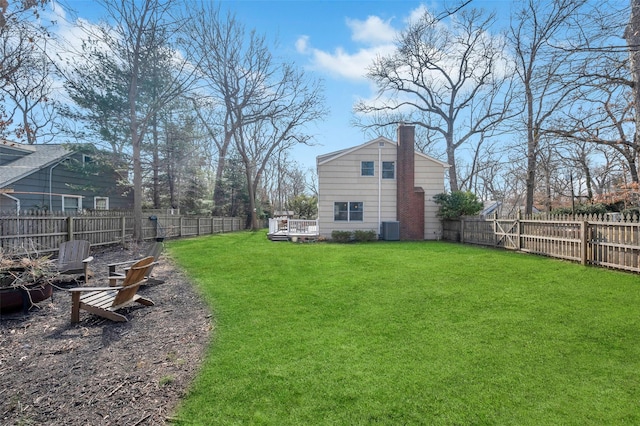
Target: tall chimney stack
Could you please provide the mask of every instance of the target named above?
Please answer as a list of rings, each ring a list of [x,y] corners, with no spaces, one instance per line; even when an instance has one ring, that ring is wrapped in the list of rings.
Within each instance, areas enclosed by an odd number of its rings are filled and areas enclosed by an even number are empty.
[[[397,188],[397,217],[400,223],[400,240],[424,240],[424,192],[423,188],[415,186],[415,127],[402,124],[398,126],[397,167],[397,174],[396,178]]]

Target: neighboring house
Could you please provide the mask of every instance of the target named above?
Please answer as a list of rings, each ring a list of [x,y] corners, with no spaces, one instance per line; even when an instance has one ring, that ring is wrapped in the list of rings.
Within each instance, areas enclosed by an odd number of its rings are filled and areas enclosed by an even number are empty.
[[[318,218],[320,235],[329,238],[333,230],[374,230],[381,235],[383,223],[393,225],[399,229],[399,240],[424,240],[439,239],[442,234],[441,222],[437,216],[438,207],[433,200],[433,196],[445,191],[445,172],[449,166],[447,164],[415,151],[415,127],[402,125],[398,129],[398,143],[383,137],[378,138],[358,146],[317,157],[318,185]]]
[[[35,210],[63,211],[71,213],[87,210],[131,209],[133,205],[133,192],[129,187],[124,187],[119,183],[122,179],[118,173],[111,168],[94,164],[93,158],[82,153],[73,151],[63,145],[26,145],[0,140],[0,212]]]
[[[483,204],[484,206],[482,211],[477,215],[484,218],[491,217],[497,214],[499,218],[500,216],[502,206],[502,202],[498,201],[484,201]]]

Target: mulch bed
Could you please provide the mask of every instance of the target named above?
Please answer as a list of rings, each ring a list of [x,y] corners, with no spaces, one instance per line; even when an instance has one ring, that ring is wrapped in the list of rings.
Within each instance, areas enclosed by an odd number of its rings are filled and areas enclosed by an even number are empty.
[[[188,280],[165,253],[151,275],[164,282],[145,285],[138,292],[156,302],[154,307],[136,306],[119,311],[126,314],[130,322],[118,323],[81,311],[80,323],[70,323],[71,298],[66,289],[85,284],[67,280],[56,283],[52,299],[41,302],[26,315],[21,312],[0,315],[0,425],[22,424],[73,425],[155,425],[171,423],[178,403],[188,389],[201,364],[212,334],[213,324],[210,312]],[[137,258],[144,252],[144,246],[135,251],[118,248],[91,250],[94,258],[91,268],[95,276],[89,280],[89,285],[101,286],[108,285],[106,264]]]

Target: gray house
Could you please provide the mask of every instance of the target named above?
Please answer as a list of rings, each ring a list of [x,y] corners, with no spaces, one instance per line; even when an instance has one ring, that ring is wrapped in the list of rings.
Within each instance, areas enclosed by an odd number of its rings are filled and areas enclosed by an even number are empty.
[[[62,145],[27,145],[0,140],[0,212],[14,212],[29,210],[63,211],[69,213],[79,212],[83,210],[110,210],[131,209],[133,205],[133,192],[131,188],[122,184],[122,178],[114,169],[99,162],[91,156]]]

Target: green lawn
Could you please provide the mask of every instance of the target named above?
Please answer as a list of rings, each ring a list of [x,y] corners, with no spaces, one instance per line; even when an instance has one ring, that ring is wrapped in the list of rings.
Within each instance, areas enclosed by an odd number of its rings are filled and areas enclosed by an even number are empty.
[[[298,244],[268,241],[264,233],[244,232],[168,242],[169,251],[193,278],[214,312],[215,328],[209,356],[176,417],[191,425],[248,424],[290,425],[313,424],[342,425],[387,424],[469,425],[474,424],[524,425],[640,424],[640,277],[524,254],[439,242],[383,242],[343,245],[327,243]]]

